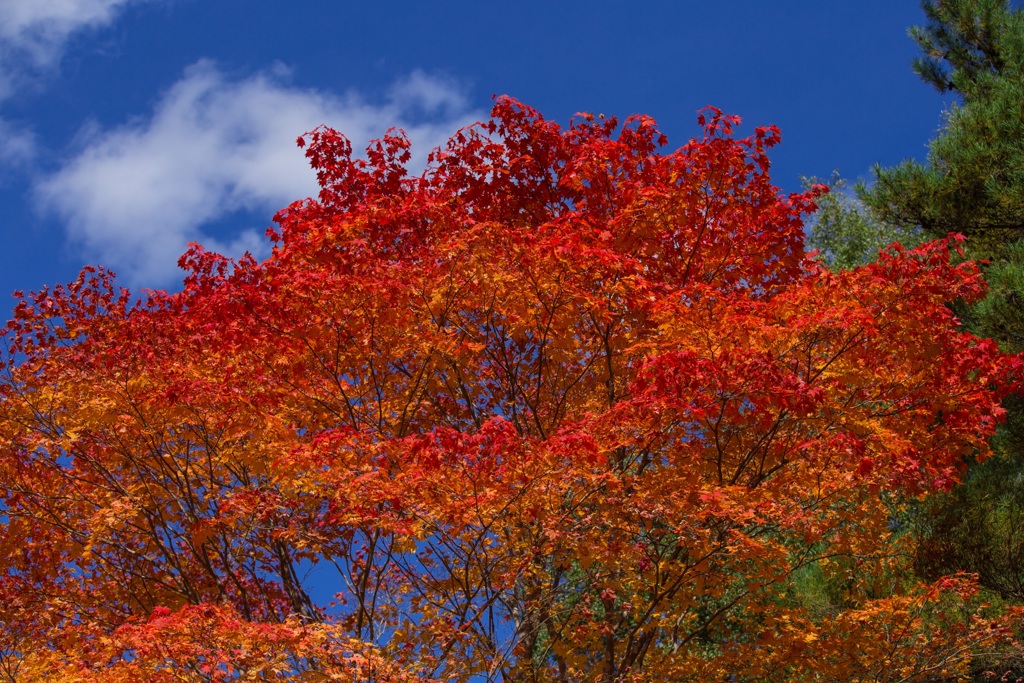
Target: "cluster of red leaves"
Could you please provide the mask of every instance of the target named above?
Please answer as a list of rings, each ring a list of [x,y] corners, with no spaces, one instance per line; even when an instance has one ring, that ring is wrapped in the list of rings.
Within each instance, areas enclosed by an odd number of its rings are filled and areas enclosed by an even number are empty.
[[[77,283],[24,298],[7,329],[0,412],[0,580],[0,664],[13,680],[399,680],[777,680],[910,680],[962,672],[978,652],[1008,638],[1011,614],[985,619],[966,579],[919,587],[901,568],[904,539],[892,524],[905,500],[954,485],[970,458],[982,458],[1019,363],[959,329],[947,303],[984,293],[977,268],[950,260],[951,241],[889,251],[874,265],[834,275],[804,256],[801,218],[821,190],[785,197],[769,182],[767,149],[779,140],[772,127],[737,140],[737,120],[712,109],[701,115],[704,136],[669,154],[652,120],[581,117],[565,130],[517,102],[502,97],[487,122],[459,131],[418,176],[408,176],[409,144],[402,134],[389,134],[356,160],[342,135],[322,128],[300,139],[320,177],[321,194],[280,211],[270,258],[233,263],[196,245],[182,259],[186,289],[133,304],[104,271],[86,271]],[[823,615],[802,600],[796,579],[811,570],[848,579],[842,603]],[[304,569],[314,565],[336,601],[315,601]]]

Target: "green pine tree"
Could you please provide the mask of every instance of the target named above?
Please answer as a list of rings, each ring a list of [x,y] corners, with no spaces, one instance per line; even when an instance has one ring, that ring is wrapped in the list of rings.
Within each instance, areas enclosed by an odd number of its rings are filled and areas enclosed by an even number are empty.
[[[860,195],[876,220],[908,229],[919,227],[928,237],[943,237],[952,231],[967,234],[973,258],[1007,259],[1010,245],[1024,237],[1024,12],[1011,8],[1007,0],[929,0],[922,4],[929,23],[909,31],[924,53],[913,65],[921,78],[942,92],[953,92],[961,101],[950,108],[941,132],[931,144],[926,162],[907,161],[891,169],[876,169],[876,183]]]
[[[915,72],[939,91],[957,96],[924,162],[906,161],[892,169],[875,168],[875,182],[869,187],[859,183],[852,197],[841,180],[833,177],[831,194],[819,200],[820,209],[807,240],[829,267],[843,270],[876,259],[878,250],[894,240],[908,246],[954,233],[967,235],[967,257],[981,261],[990,290],[985,300],[973,306],[959,306],[957,312],[972,333],[995,340],[1008,353],[1024,352],[1024,12],[1004,0],[924,0],[926,25],[909,30],[923,53],[914,63]],[[982,585],[1009,603],[1024,604],[1024,395],[1006,400],[1007,420],[992,443],[996,456],[969,468],[965,482],[946,495],[931,498],[914,512],[911,527],[919,540],[914,571],[926,579],[961,571],[976,573]],[[1024,661],[998,657],[986,665],[1016,681],[1024,672]]]
[[[957,309],[968,328],[977,335],[994,339],[1009,353],[1024,351],[1024,13],[1005,0],[927,0],[922,4],[928,23],[909,32],[923,52],[913,66],[922,79],[940,91],[958,96],[924,162],[907,161],[891,169],[876,168],[874,185],[858,187],[859,204],[842,198],[826,204],[808,239],[831,267],[850,267],[857,261],[873,260],[878,248],[893,236],[914,241],[939,238],[955,231],[967,235],[967,257],[985,261],[984,272],[991,291],[981,304]],[[919,510],[914,524],[921,541],[916,559],[916,570],[929,579],[961,570],[979,574],[982,584],[1008,601],[1024,604],[1024,397],[1007,400],[1008,420],[993,443],[998,456],[970,468],[965,483]]]

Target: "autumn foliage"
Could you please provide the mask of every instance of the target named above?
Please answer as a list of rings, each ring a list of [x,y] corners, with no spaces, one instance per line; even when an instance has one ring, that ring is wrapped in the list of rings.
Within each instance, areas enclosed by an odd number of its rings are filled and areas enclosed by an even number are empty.
[[[459,131],[418,176],[408,175],[409,142],[398,132],[372,144],[360,161],[340,133],[320,128],[300,140],[319,175],[321,194],[279,212],[271,257],[234,263],[196,246],[184,256],[185,290],[136,301],[101,270],[87,270],[77,282],[24,297],[6,329],[0,411],[0,674],[12,681],[453,680],[556,681],[900,681],[959,675],[992,648],[1011,646],[1013,615],[985,609],[969,576],[921,586],[905,569],[909,539],[895,522],[907,501],[954,485],[969,459],[983,457],[1018,362],[961,330],[947,303],[981,297],[984,286],[973,263],[951,263],[954,238],[907,251],[894,246],[873,265],[830,273],[804,254],[801,216],[813,210],[816,191],[783,197],[769,181],[766,151],[780,139],[772,127],[734,138],[737,119],[709,109],[699,117],[704,135],[672,153],[650,119],[579,116],[565,131],[514,100],[501,98],[489,121]],[[799,587],[811,571],[838,586],[839,604],[815,610]]]

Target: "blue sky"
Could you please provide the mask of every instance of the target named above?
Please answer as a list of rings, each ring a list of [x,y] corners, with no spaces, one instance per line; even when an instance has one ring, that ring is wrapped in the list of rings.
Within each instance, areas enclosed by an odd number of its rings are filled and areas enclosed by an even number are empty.
[[[781,126],[784,142],[772,153],[774,183],[795,192],[801,175],[867,176],[871,165],[922,156],[941,121],[944,100],[912,74],[909,64],[917,52],[905,29],[924,20],[915,0],[674,2],[526,1],[514,3],[451,1],[207,0],[0,0],[0,231],[0,294],[68,281],[88,262],[108,265],[131,287],[175,288],[181,277],[174,264],[190,239],[232,255],[267,251],[263,233],[276,209],[316,191],[295,137],[323,123],[346,133],[358,148],[394,124],[409,131],[420,159],[459,127],[486,116],[493,94],[510,94],[564,124],[577,111],[652,115],[675,148],[697,133],[695,111],[709,104],[744,118],[743,133],[765,123]]]

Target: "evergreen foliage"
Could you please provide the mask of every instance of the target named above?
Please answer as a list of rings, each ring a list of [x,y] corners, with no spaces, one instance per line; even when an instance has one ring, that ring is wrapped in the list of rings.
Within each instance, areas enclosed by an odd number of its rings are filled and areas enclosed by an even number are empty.
[[[820,196],[816,201],[818,208],[809,221],[810,230],[807,243],[809,249],[818,251],[818,258],[832,270],[848,270],[876,259],[880,250],[895,242],[908,246],[915,246],[921,242],[921,231],[914,225],[905,226],[882,221],[866,210],[864,204],[857,195],[859,186],[849,187],[847,182],[836,171],[828,183],[829,192]],[[808,190],[820,182],[815,178],[803,178],[803,184]]]
[[[973,257],[1003,260],[1008,243],[1024,238],[1024,12],[1010,8],[1008,0],[931,0],[923,4],[929,24],[910,30],[925,54],[914,63],[915,70],[937,89],[957,94],[961,101],[949,109],[943,129],[932,143],[925,163],[909,160],[891,169],[876,169],[876,183],[861,196],[877,220],[905,227],[919,227],[930,237],[958,231],[970,237],[969,248]]]
[[[967,235],[967,256],[982,261],[990,292],[984,300],[972,306],[956,305],[957,313],[973,333],[994,339],[1006,351],[1019,354],[1024,348],[1024,15],[1006,0],[927,0],[922,4],[928,22],[909,31],[923,52],[913,65],[916,72],[939,91],[957,96],[924,162],[909,160],[889,169],[875,168],[876,180],[870,187],[859,186],[856,201],[839,192],[825,200],[809,240],[830,267],[841,269],[875,259],[875,249],[895,234],[921,240],[956,232]],[[920,540],[915,566],[924,577],[936,577],[958,571],[978,573],[982,584],[1010,602],[1024,603],[1024,400],[1019,396],[1004,401],[1008,419],[992,443],[997,456],[971,469],[966,483],[920,510],[915,524]]]

